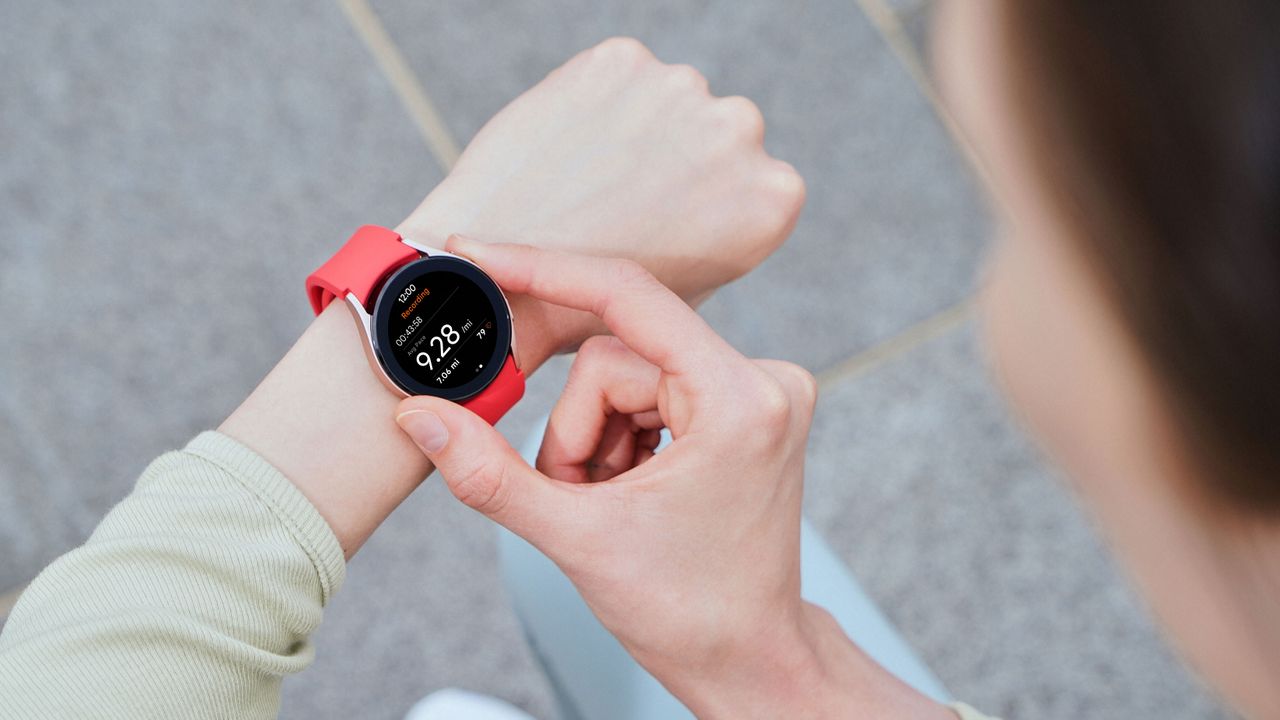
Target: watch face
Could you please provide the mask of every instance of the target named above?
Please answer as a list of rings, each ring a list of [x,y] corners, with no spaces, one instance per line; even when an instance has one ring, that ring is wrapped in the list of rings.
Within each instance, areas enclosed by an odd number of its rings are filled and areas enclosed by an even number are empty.
[[[384,369],[397,384],[409,394],[438,396],[461,401],[476,394],[488,386],[500,371],[511,345],[511,322],[506,302],[496,284],[474,264],[452,257],[438,255],[413,262],[396,271],[380,290],[373,314],[373,340]]]

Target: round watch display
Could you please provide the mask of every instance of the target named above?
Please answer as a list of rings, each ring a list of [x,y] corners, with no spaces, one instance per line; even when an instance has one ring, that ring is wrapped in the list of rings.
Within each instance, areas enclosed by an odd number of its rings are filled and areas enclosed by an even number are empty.
[[[430,256],[410,263],[397,270],[380,288],[372,316],[372,339],[383,368],[396,384],[410,394],[438,396],[457,401],[472,397],[489,385],[501,370],[511,344],[511,321],[507,304],[497,285],[478,267],[466,261],[448,256]]]

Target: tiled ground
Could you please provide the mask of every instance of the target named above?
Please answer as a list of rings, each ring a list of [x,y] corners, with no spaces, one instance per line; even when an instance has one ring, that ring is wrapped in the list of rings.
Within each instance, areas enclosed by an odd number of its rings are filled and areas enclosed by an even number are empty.
[[[768,122],[767,144],[772,152],[794,164],[808,180],[809,204],[793,239],[746,280],[723,290],[705,309],[714,324],[748,354],[785,358],[820,370],[968,296],[986,227],[975,191],[930,110],[856,6],[848,0],[816,0],[799,4],[728,1],[695,3],[674,0],[641,3],[543,0],[485,5],[461,12],[454,4],[403,0],[373,0],[387,27],[441,107],[454,134],[469,138],[501,105],[578,50],[616,33],[639,37],[666,61],[692,63],[707,75],[714,93],[747,95],[759,104]],[[794,299],[762,318],[751,301],[762,287],[787,287]],[[538,32],[511,34],[510,27],[538,27]],[[824,309],[825,324],[814,325],[814,309]]]
[[[0,4],[0,311],[7,340],[0,352],[0,595],[83,538],[151,456],[219,420],[260,377],[307,321],[299,279],[356,224],[396,222],[443,174],[359,36],[336,4],[235,2],[23,3]],[[706,72],[715,91],[757,99],[769,122],[768,146],[806,175],[811,199],[793,240],[757,272],[719,294],[705,309],[714,324],[743,349],[828,370],[969,297],[988,222],[962,161],[901,63],[854,0],[771,3],[758,0],[449,3],[373,0],[373,8],[457,138],[464,141],[500,106],[573,52],[612,34],[636,34],[667,60],[693,63]],[[1171,659],[1067,494],[1009,422],[977,359],[970,325],[955,326],[863,373],[828,372],[812,442],[807,510],[953,691],[992,711],[1025,718],[1207,718],[1223,714]],[[285,717],[395,717],[429,689],[455,684],[501,695],[546,718],[552,713],[548,689],[519,636],[497,579],[490,528],[429,481],[361,551],[319,634],[316,666],[286,684]],[[563,381],[563,360],[533,379],[529,400],[503,423],[509,436],[523,435]],[[926,0],[894,0],[890,5],[915,43],[927,25]],[[761,287],[790,289],[789,306],[762,316],[745,300]],[[804,322],[820,306],[830,315],[824,327]]]

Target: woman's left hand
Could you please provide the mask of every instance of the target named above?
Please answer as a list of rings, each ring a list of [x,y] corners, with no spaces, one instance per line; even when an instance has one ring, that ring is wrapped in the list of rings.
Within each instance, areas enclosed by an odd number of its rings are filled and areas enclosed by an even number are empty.
[[[612,38],[578,54],[504,108],[480,130],[449,174],[397,230],[427,243],[442,243],[450,233],[636,261],[690,303],[751,270],[777,248],[789,234],[804,202],[804,182],[789,164],[770,157],[763,147],[764,119],[755,105],[744,97],[716,97],[709,92],[706,80],[692,66],[664,64],[634,38]],[[517,296],[512,299],[522,346],[533,366],[551,353],[569,350],[604,328],[589,315]]]

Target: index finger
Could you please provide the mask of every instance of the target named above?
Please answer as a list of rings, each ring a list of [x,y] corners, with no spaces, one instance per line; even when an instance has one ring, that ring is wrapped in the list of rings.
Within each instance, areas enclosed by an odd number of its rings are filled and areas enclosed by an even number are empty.
[[[500,243],[489,244],[454,236],[449,238],[448,248],[476,261],[504,290],[533,297],[554,304],[589,312],[600,318],[612,333],[643,358],[669,374],[678,375],[714,361],[722,363],[726,357],[743,357],[710,328],[692,308],[634,261],[559,252],[523,245]]]

